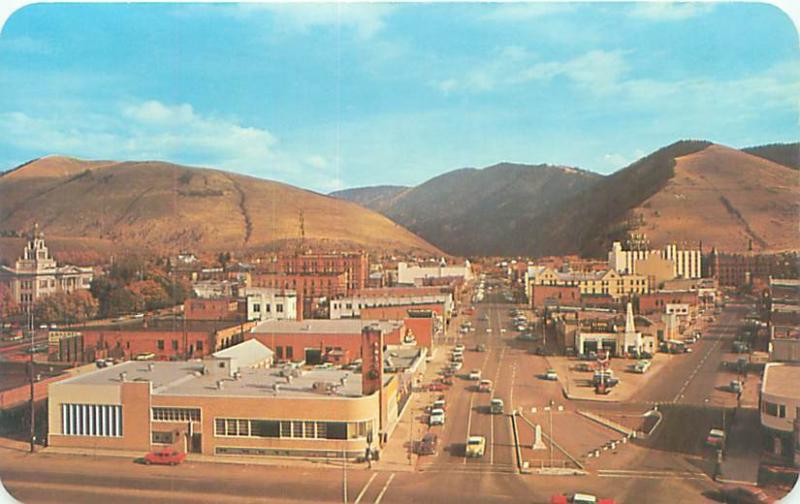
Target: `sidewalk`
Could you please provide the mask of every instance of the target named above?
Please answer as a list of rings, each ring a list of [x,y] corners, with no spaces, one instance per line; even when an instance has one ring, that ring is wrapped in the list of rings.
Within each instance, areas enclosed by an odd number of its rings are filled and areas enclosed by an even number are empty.
[[[761,444],[761,437],[753,434],[760,432],[760,422],[759,411],[755,409],[738,409],[735,414],[734,420],[728,432],[728,438],[723,461],[720,467],[717,481],[727,483],[757,485],[760,464]]]

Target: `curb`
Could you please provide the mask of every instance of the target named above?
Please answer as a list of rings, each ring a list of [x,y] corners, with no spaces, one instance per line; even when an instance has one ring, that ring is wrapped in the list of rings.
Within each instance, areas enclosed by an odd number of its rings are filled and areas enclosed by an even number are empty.
[[[592,413],[580,410],[575,410],[578,414],[586,418],[624,435],[629,436],[635,431],[630,430],[619,424],[603,417]]]

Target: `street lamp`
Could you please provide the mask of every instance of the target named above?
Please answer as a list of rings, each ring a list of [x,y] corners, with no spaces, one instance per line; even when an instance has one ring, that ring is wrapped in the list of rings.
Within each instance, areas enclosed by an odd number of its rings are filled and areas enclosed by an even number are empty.
[[[551,399],[549,402],[549,409],[548,414],[549,412],[550,436],[550,467],[553,468],[553,459],[554,455],[553,448],[554,441],[553,434],[553,430],[552,411],[554,404],[554,400]]]

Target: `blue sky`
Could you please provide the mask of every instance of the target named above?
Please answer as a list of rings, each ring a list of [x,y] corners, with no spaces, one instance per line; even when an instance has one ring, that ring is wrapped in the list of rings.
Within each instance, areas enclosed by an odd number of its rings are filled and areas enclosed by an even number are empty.
[[[777,8],[762,4],[333,4],[318,5],[187,4],[37,4],[18,10],[5,24],[0,41],[0,170],[49,153],[99,159],[155,159],[227,169],[325,192],[339,188],[379,184],[417,184],[446,171],[466,166],[480,167],[503,161],[564,164],[609,174],[657,148],[682,138],[700,138],[738,147],[798,139],[798,97],[800,93],[800,59],[797,36],[791,21]]]

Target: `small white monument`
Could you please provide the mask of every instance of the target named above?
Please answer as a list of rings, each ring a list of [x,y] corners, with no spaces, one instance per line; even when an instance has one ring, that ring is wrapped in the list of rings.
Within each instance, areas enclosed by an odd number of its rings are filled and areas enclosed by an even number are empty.
[[[536,450],[542,450],[546,449],[545,445],[542,440],[542,432],[541,425],[537,424],[535,427],[535,439],[531,449]]]

